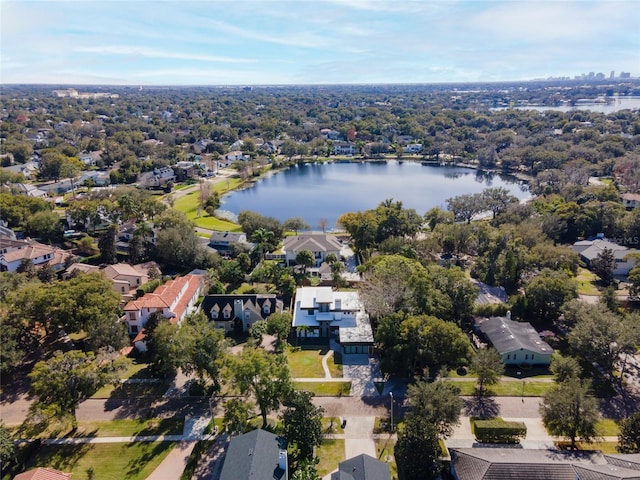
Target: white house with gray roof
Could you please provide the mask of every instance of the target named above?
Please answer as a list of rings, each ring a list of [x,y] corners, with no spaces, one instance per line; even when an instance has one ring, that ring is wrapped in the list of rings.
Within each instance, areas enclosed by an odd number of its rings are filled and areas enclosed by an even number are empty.
[[[544,342],[536,331],[530,323],[513,321],[505,317],[490,317],[476,320],[476,329],[483,333],[500,355],[505,365],[534,365],[549,366],[554,349]]]
[[[301,287],[296,290],[292,325],[299,338],[313,337],[322,338],[336,338],[342,346],[344,354],[368,353],[374,344],[374,339],[369,319],[360,300],[357,292],[333,291],[331,287]]]
[[[330,253],[333,253],[339,260],[342,246],[340,242],[335,236],[323,233],[313,232],[284,238],[282,250],[285,256],[285,259],[288,265],[294,264],[296,256],[301,250],[307,250],[313,253],[315,261],[315,267],[320,267]]]
[[[635,265],[635,260],[627,257],[631,254],[640,254],[640,250],[635,249],[631,249],[627,247],[610,241],[603,238],[597,238],[594,240],[587,240],[579,241],[573,244],[572,248],[590,268],[591,262],[595,259],[606,249],[611,250],[616,262],[616,266],[612,274],[618,276],[626,276]]]

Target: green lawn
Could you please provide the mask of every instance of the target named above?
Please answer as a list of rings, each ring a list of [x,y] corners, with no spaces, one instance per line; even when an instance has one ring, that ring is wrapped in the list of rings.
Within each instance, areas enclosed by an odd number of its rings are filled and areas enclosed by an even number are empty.
[[[523,396],[530,397],[541,396],[553,387],[554,383],[531,380],[526,380],[523,388],[523,382],[517,381],[503,381],[488,388],[492,395],[499,396]],[[462,395],[470,396],[476,394],[476,383],[468,381],[457,381],[454,379],[448,381],[460,389]]]
[[[161,419],[142,420],[126,419],[119,419],[108,421],[78,422],[78,428],[73,437],[94,436],[100,437],[119,436],[137,436],[160,435],[182,435],[184,426],[184,419],[180,418],[165,418]]]
[[[601,419],[597,424],[596,428],[599,435],[604,436],[618,436],[620,431],[619,425],[616,420],[610,419]]]
[[[60,445],[43,446],[27,463],[27,470],[38,466],[49,467],[73,474],[73,478],[80,479],[87,478],[87,469],[92,468],[95,475],[95,480],[145,480],[162,461],[174,446],[175,442],[133,442],[131,443]]]
[[[344,432],[343,427],[342,429],[340,418],[336,417],[322,417],[322,424],[323,432],[327,433],[338,434],[343,434]],[[331,426],[333,420],[333,426]]]
[[[122,399],[148,397],[160,397],[166,392],[170,384],[166,382],[160,382],[158,383],[146,383],[142,384],[128,383],[121,384],[117,386],[107,385],[97,391],[91,398],[107,398]]]
[[[391,478],[397,478],[397,467],[394,455],[394,450],[396,439],[390,437],[386,439],[379,438],[374,440],[376,447],[377,458],[380,460],[388,463],[391,475]]]
[[[347,396],[350,394],[351,382],[294,382],[294,387],[298,390],[303,390],[308,391],[317,396]]]
[[[316,449],[316,455],[319,459],[319,463],[317,467],[318,475],[322,477],[337,469],[339,463],[345,460],[345,442],[341,439],[326,439],[321,446]]]
[[[197,190],[185,195],[176,200],[174,204],[175,209],[182,212],[200,228],[204,228],[222,231],[241,231],[241,227],[235,223],[209,216],[204,210],[199,210],[198,206],[199,200],[199,191]]]
[[[341,353],[333,351],[334,353],[327,361],[327,365],[329,369],[330,373],[333,378],[343,378],[342,357]]]
[[[224,180],[214,183],[213,187],[213,191],[218,193],[222,195],[223,194],[235,189],[242,185],[243,182],[241,178],[237,177],[232,178],[228,178]]]
[[[325,376],[322,364],[322,358],[328,351],[327,347],[309,346],[303,346],[298,349],[288,349],[286,353],[292,378],[324,378]]]
[[[579,268],[578,273],[576,277],[576,281],[578,285],[578,293],[584,295],[600,295],[599,289],[595,286],[598,278],[594,273],[585,268]]]
[[[577,441],[576,444],[577,449],[585,451],[590,450],[598,450],[606,454],[616,454],[620,453],[616,450],[617,442],[599,442],[589,443]],[[569,449],[570,443],[569,441],[557,441],[559,442],[554,442],[557,447],[562,450]]]

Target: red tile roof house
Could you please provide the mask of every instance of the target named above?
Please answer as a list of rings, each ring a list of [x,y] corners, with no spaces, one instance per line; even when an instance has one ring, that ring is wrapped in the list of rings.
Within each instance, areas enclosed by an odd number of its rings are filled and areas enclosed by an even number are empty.
[[[40,467],[33,469],[15,476],[13,480],[68,480],[72,478],[72,476],[70,473],[66,473],[50,468]]]
[[[173,324],[180,324],[185,317],[196,309],[196,303],[203,290],[206,276],[199,274],[188,274],[188,275],[171,280],[156,288],[153,293],[149,293],[135,300],[128,302],[124,309],[125,314],[124,318],[128,326],[130,335],[136,335],[133,341],[135,348],[141,352],[146,351],[144,327],[150,314],[159,312]]]
[[[0,271],[7,271],[12,272],[16,271],[23,259],[28,259],[36,266],[46,263],[49,263],[56,271],[64,268],[65,264],[73,255],[69,252],[47,245],[34,242],[23,242],[15,248],[11,246],[4,248],[0,244]]]

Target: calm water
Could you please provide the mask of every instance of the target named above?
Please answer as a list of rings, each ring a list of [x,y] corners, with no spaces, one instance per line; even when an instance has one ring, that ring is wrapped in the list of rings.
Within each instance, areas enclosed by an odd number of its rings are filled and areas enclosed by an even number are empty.
[[[606,114],[614,113],[621,110],[628,109],[634,110],[636,109],[640,109],[640,97],[631,96],[627,97],[607,97],[608,100],[611,100],[611,103],[604,103],[588,102],[576,104],[575,106],[558,106],[554,107],[546,106],[516,106],[515,109],[522,110],[534,110],[542,112],[548,110],[552,110],[564,112],[579,110],[591,111]],[[496,108],[492,110],[503,110],[507,107],[502,108]]]
[[[520,199],[529,198],[529,194],[526,185],[512,178],[485,174],[471,169],[452,167],[426,166],[416,162],[388,162],[308,164],[271,175],[250,188],[233,192],[223,198],[221,209],[236,214],[243,210],[251,210],[283,220],[293,217],[302,217],[312,228],[316,228],[320,219],[328,219],[330,229],[335,227],[336,220],[342,213],[374,209],[379,203],[389,198],[402,201],[405,207],[414,209],[422,215],[434,206],[445,208],[447,198],[468,193],[478,193],[489,187],[504,187]]]

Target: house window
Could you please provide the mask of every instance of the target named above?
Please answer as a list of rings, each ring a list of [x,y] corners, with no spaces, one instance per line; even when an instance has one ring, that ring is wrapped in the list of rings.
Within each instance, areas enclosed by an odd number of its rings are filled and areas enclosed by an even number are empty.
[[[121,292],[124,293],[125,292],[125,288],[123,285],[121,288]]]
[[[228,311],[224,311],[223,315],[225,319],[229,319],[230,317],[230,312]]]
[[[136,280],[136,284],[139,285],[140,285],[140,280],[138,277]]]
[[[531,358],[533,361],[534,357],[534,354],[531,354]]]
[[[270,307],[268,305],[264,305],[263,308],[263,313],[266,314],[270,313]]]
[[[510,354],[507,355],[507,360],[510,360]]]
[[[528,354],[525,354],[525,360],[528,360]]]
[[[514,354],[514,355],[513,359],[516,360],[517,358],[517,354]]]
[[[137,334],[138,332],[138,326],[136,325],[131,325],[130,327],[131,333]]]
[[[327,304],[320,304],[319,307],[319,312],[323,312],[325,313],[329,311],[329,305]]]
[[[307,314],[310,316],[314,315],[314,309],[310,309]]]
[[[216,311],[212,311],[211,314],[211,318],[214,319],[218,319],[218,312]]]
[[[136,321],[136,317],[135,312],[129,312],[129,320],[132,321]]]

